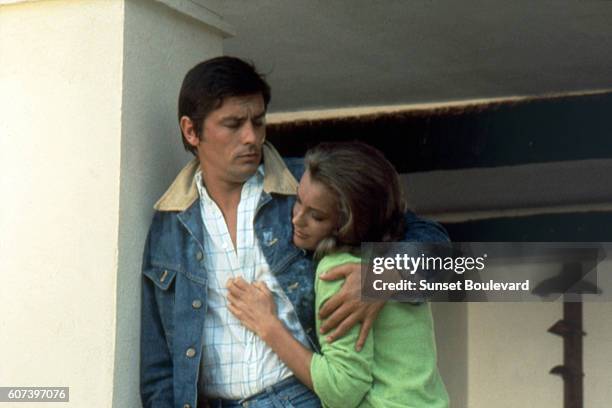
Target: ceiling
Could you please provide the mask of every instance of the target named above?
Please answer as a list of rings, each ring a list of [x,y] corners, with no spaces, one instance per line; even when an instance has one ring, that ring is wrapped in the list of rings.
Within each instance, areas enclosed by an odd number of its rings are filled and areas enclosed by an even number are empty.
[[[267,73],[273,91],[270,111],[277,112],[375,105],[406,104],[591,90],[612,89],[612,0],[343,0],[328,1],[278,0],[230,0],[219,2],[219,14],[235,28],[236,36],[225,40],[225,53],[253,60],[260,71]]]

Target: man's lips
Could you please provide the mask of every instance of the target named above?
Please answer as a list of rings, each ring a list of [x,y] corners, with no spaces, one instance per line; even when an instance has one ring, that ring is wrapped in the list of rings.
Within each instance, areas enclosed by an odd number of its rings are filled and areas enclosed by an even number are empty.
[[[259,153],[254,152],[252,153],[248,153],[242,154],[237,156],[238,159],[257,159],[260,157]]]

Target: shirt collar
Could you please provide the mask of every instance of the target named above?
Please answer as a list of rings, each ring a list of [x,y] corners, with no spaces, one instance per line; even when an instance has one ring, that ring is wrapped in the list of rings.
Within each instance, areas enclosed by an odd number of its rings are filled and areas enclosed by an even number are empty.
[[[214,202],[210,197],[204,184],[203,175],[202,171],[198,168],[194,176],[194,182],[197,188],[200,198],[206,206],[212,205]],[[265,172],[263,164],[260,164],[257,169],[255,173],[247,180],[243,186],[254,184],[261,188],[263,184]]]
[[[198,158],[195,158],[182,169],[168,189],[157,202],[154,207],[157,211],[185,211],[198,199],[199,195],[196,184],[195,175],[200,168]],[[285,195],[294,195],[296,191],[298,183],[285,164],[281,156],[272,145],[266,142],[263,147],[263,157],[264,163],[261,171],[263,172],[263,190],[267,193],[275,193]]]

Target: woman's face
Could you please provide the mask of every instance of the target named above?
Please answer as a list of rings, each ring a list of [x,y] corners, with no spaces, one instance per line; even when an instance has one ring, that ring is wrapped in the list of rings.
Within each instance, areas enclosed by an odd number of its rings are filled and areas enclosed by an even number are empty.
[[[293,216],[292,221],[294,229],[293,238],[293,243],[298,247],[307,250],[314,250],[322,239],[331,236],[334,231],[338,228],[339,218],[339,212],[336,194],[322,183],[312,180],[309,171],[306,171],[302,177],[298,186],[296,202],[293,209]]]

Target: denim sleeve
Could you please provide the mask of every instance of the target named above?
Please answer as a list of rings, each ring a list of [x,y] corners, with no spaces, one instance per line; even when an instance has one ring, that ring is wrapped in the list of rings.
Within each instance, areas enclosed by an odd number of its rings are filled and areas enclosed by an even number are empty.
[[[405,224],[406,230],[402,242],[412,242],[433,243],[446,244],[450,245],[450,239],[445,229],[439,223],[429,220],[423,219],[419,217],[411,211],[407,211],[405,215]],[[445,277],[439,274],[434,271],[428,271],[418,270],[416,273],[420,278],[429,282],[436,282]],[[408,303],[417,304],[427,301],[429,293],[421,293],[417,297],[416,293],[413,300]]]
[[[173,407],[173,365],[171,355],[162,325],[155,293],[156,287],[152,281],[143,274],[142,279],[141,330],[140,347],[140,391],[143,408],[154,407]],[[143,258],[143,269],[149,266],[150,254],[150,231],[145,246]]]
[[[407,211],[405,215],[406,231],[402,242],[418,242],[441,243],[449,243],[450,241],[448,234],[442,226],[436,222],[420,218],[411,211]]]

